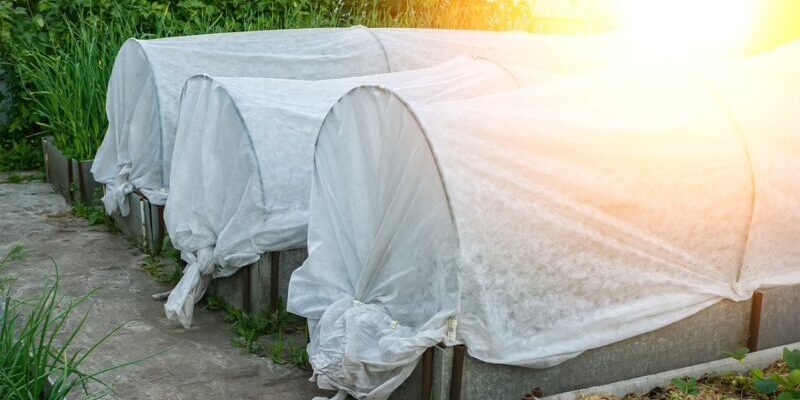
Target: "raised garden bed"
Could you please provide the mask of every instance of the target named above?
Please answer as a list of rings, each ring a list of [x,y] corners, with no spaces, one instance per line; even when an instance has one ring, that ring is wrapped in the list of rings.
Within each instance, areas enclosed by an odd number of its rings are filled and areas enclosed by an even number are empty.
[[[242,268],[235,274],[229,277],[214,280],[211,285],[210,292],[218,296],[226,303],[251,315],[259,315],[270,312],[279,307],[285,307],[285,301],[288,295],[288,288],[289,280],[293,271],[301,266],[307,257],[307,250],[303,248],[277,252],[264,253],[257,262]]]
[[[587,351],[577,357],[550,368],[536,369],[487,363],[471,357],[462,345],[443,349],[453,361],[448,368],[437,371],[445,376],[432,378],[437,382],[450,382],[447,394],[440,399],[462,400],[491,399],[498,398],[519,399],[533,388],[539,388],[545,397],[684,368],[727,358],[726,352],[732,352],[743,346],[751,347],[751,351],[778,347],[800,341],[800,312],[786,312],[785,307],[800,304],[800,286],[789,286],[763,290],[749,301],[737,302],[725,300],[690,317],[655,331],[633,337],[617,343]]]
[[[758,399],[795,398],[800,388],[798,372],[792,372],[800,369],[800,342],[749,353],[739,350],[730,354],[729,358],[614,383],[546,397],[547,400],[614,400],[622,398],[626,400],[668,400],[688,398],[713,400],[736,399]]]
[[[140,248],[151,254],[157,254],[161,251],[165,235],[164,212],[164,206],[151,204],[145,196],[136,191],[127,195],[127,199],[129,206],[129,215],[123,216],[116,210],[111,216],[117,228],[126,236],[132,239],[136,244]]]
[[[79,201],[89,205],[99,199],[95,198],[102,186],[96,182],[91,174],[92,160],[77,160],[69,158],[55,146],[51,137],[42,138],[42,142],[44,157],[44,162],[46,178],[53,186],[65,199],[69,203],[73,203]]]

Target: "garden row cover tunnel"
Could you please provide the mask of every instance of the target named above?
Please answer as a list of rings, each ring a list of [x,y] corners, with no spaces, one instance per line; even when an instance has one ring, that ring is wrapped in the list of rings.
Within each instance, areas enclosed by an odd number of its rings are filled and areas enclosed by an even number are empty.
[[[323,120],[335,101],[354,87],[366,84],[378,84],[414,99],[429,102],[468,98],[515,89],[522,86],[554,79],[551,73],[503,65],[481,58],[463,56],[433,67],[393,73],[327,80],[313,81],[255,78],[216,78],[201,74],[189,79],[183,92],[172,163],[170,193],[166,203],[165,220],[172,242],[189,262],[181,281],[171,293],[166,306],[168,316],[190,327],[194,303],[202,297],[209,277],[227,277],[243,267],[255,263],[263,253],[306,247],[308,206],[315,139]]]
[[[541,368],[555,365],[586,351],[671,324],[725,299],[746,301],[756,289],[800,283],[800,117],[796,102],[800,87],[800,41],[764,55],[707,70],[684,73],[663,70],[619,69],[546,82],[526,88],[460,101],[423,103],[383,88],[359,86],[337,101],[325,119],[317,139],[309,210],[308,259],[290,278],[288,310],[308,318],[311,329],[309,356],[318,385],[361,398],[384,399],[410,374],[422,353],[431,346],[465,344],[471,356],[486,362]]]
[[[350,28],[307,29],[216,34],[149,40],[130,39],[121,48],[113,67],[108,89],[106,106],[109,128],[94,161],[92,172],[96,181],[106,185],[108,191],[103,200],[108,213],[119,210],[124,217],[128,213],[127,194],[137,188],[153,204],[164,206],[169,188],[170,169],[178,121],[180,95],[184,84],[192,75],[205,74],[216,77],[254,77],[314,80],[350,77],[402,71],[433,66],[461,55],[483,56],[498,62],[522,65],[564,74],[588,70],[606,63],[622,46],[617,35],[575,36],[539,35],[516,32],[493,32],[389,28],[373,29],[358,26]]]

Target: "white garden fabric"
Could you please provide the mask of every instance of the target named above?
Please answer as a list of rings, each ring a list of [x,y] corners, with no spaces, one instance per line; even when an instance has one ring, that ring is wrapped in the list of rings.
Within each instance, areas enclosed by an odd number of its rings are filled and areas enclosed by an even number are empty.
[[[311,326],[310,359],[319,387],[341,390],[358,398],[385,399],[410,374],[423,350],[438,343],[466,345],[471,356],[487,362],[533,367],[550,367],[588,350],[663,327],[724,299],[746,300],[756,288],[800,283],[800,115],[796,110],[800,83],[800,42],[728,68],[693,74],[629,69],[560,80],[514,91],[465,101],[421,105],[399,94],[371,87],[356,88],[334,105],[318,134],[309,210],[308,260],[291,276],[288,310],[308,318]]]
[[[517,88],[524,85],[552,79],[551,74],[496,63],[487,59],[464,56],[434,67],[402,72],[331,80],[311,81],[253,78],[216,78],[205,75],[192,77],[187,83],[182,96],[171,175],[171,188],[165,211],[165,223],[172,241],[188,263],[181,280],[170,295],[165,307],[167,316],[188,327],[191,323],[194,303],[202,297],[210,277],[227,277],[242,267],[255,262],[263,253],[305,247],[314,143],[323,119],[335,101],[352,88],[364,84],[379,84],[418,101],[439,101],[468,98]]]
[[[109,83],[106,106],[109,128],[94,161],[92,172],[97,181],[107,185],[109,190],[103,200],[109,213],[119,208],[123,215],[128,215],[125,195],[137,187],[152,203],[163,205],[165,200],[181,90],[188,77],[200,73],[229,76],[246,76],[309,79],[331,78],[385,72],[386,68],[380,45],[360,29],[312,29],[205,35],[151,40],[129,39],[118,52]]]
[[[197,74],[216,76],[282,78],[311,80],[330,79],[399,71],[432,66],[461,55],[485,56],[497,61],[517,63],[561,73],[581,72],[607,63],[622,45],[615,35],[581,36],[535,35],[522,33],[411,29],[372,29],[355,27],[349,28],[287,30],[219,34],[149,40],[130,39],[121,48],[115,62],[109,83],[106,106],[109,128],[91,169],[95,179],[109,188],[103,201],[109,213],[119,209],[123,216],[129,212],[125,195],[138,188],[153,204],[164,205],[167,196],[181,89],[188,78]]]

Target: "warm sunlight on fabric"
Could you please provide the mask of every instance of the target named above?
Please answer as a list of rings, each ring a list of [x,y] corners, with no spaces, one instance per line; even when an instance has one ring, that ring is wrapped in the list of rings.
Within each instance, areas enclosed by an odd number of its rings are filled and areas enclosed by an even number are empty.
[[[634,51],[640,54],[669,56],[688,55],[695,57],[707,54],[742,54],[751,35],[757,0],[618,0],[619,13],[623,30],[630,38]]]

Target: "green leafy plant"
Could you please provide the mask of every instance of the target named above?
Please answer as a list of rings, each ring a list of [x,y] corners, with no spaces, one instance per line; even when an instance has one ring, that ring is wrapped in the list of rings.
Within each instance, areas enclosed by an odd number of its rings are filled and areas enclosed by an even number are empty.
[[[210,294],[205,297],[205,302],[204,306],[206,310],[214,312],[219,311],[226,311],[227,305],[222,298],[215,294]]]
[[[765,396],[774,396],[779,400],[785,400],[800,399],[800,349],[794,349],[784,348],[781,362],[783,368],[778,368],[770,372],[765,371],[759,368],[754,368],[750,369],[746,377],[741,377],[737,383],[745,388]],[[743,364],[749,351],[745,348],[740,348],[735,352],[726,354]]]
[[[308,354],[304,346],[291,345],[290,343],[289,347],[290,357],[290,362],[295,365],[299,367],[309,369],[310,367],[309,363]]]
[[[745,358],[749,353],[749,349],[746,347],[742,347],[735,350],[737,351],[731,352],[724,352],[723,354],[740,362],[744,360]]]
[[[142,269],[151,277],[158,282],[173,285],[177,284],[182,275],[182,270],[180,264],[180,252],[173,247],[168,236],[165,236],[157,253],[148,254],[142,265]]]
[[[4,143],[0,140],[0,171],[15,171],[30,170],[38,168],[43,163],[41,148],[30,141],[26,140],[15,140]]]
[[[309,368],[308,357],[305,347],[299,346],[286,342],[284,335],[304,331],[304,325],[298,317],[292,315],[286,311],[280,298],[275,311],[263,316],[251,316],[225,302],[222,298],[215,294],[210,294],[205,297],[205,308],[210,311],[220,311],[225,312],[224,320],[231,325],[236,338],[231,340],[234,345],[250,353],[262,356],[268,356],[277,364],[289,362],[302,368]],[[269,343],[268,348],[268,354],[262,339]]]
[[[148,255],[142,265],[142,269],[153,279],[161,283],[175,285],[181,279],[181,270],[177,264],[166,262],[160,257],[155,255]]]
[[[110,225],[111,222],[101,204],[87,204],[77,199],[73,204],[73,208],[72,211],[76,216],[87,219],[90,225],[94,225],[103,224]]]
[[[160,256],[166,259],[175,261],[177,263],[181,263],[181,252],[174,247],[168,235],[164,235],[161,245],[159,249]]]
[[[696,378],[687,378],[683,379],[679,378],[675,378],[671,380],[671,385],[679,391],[684,394],[689,395],[695,395],[699,393],[697,382]]]
[[[769,375],[759,369],[752,369],[750,372],[753,382],[753,386],[760,394],[767,395],[777,394],[776,399],[783,400],[800,399],[800,349],[791,350],[784,347],[783,354],[783,362],[788,370],[786,373],[780,373],[774,372]]]

